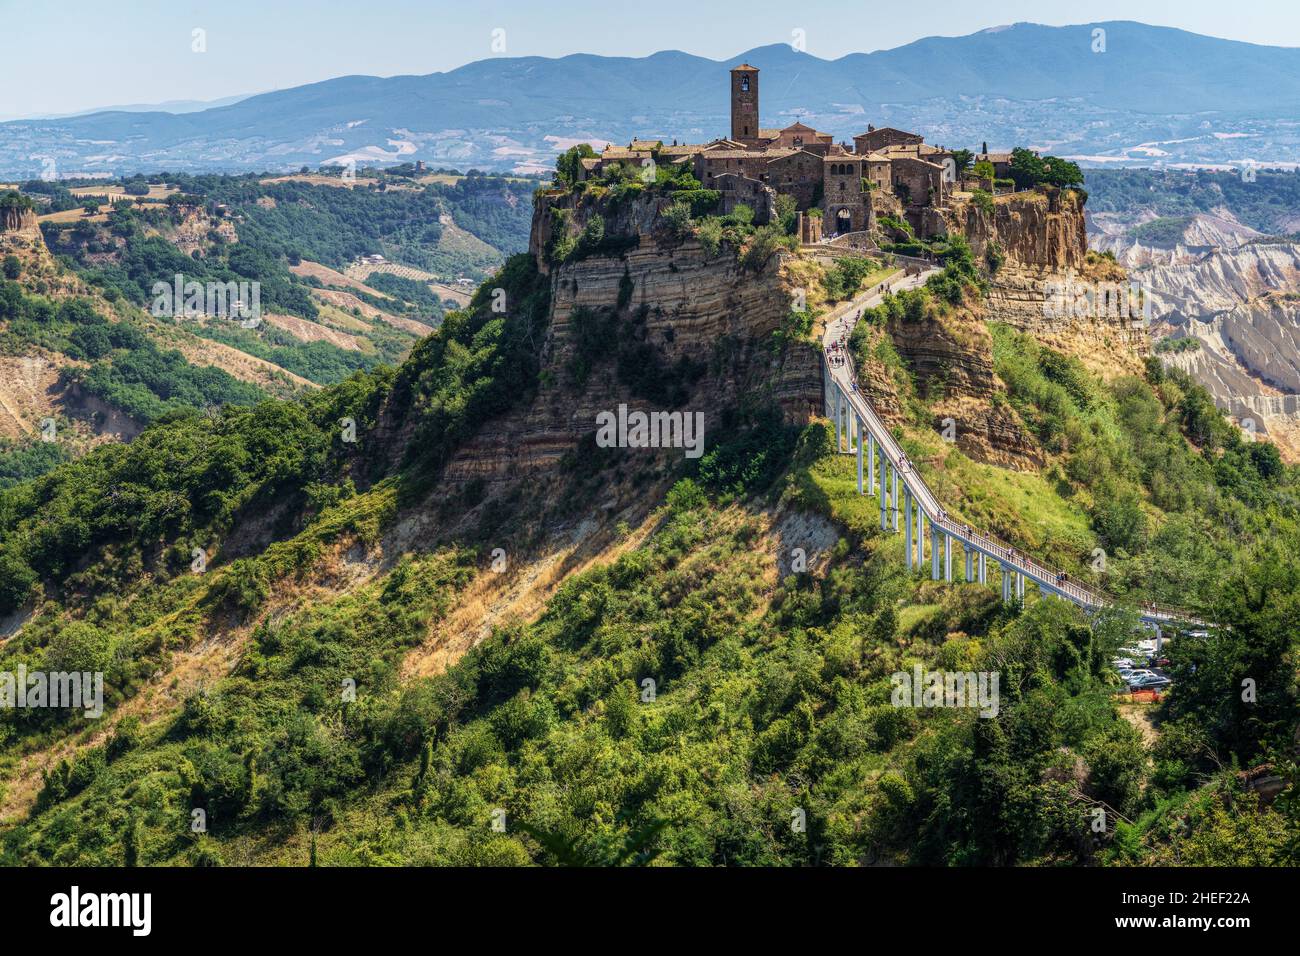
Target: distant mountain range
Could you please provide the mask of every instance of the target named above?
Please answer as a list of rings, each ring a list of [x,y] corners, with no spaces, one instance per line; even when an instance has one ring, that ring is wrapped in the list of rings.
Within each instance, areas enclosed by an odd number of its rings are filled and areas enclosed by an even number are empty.
[[[254,94],[240,94],[209,100],[172,100],[150,103],[115,105],[55,114],[0,115],[0,121],[67,119],[109,112],[164,112],[174,114],[196,112],[234,104]]]
[[[1018,24],[954,38],[930,37],[892,50],[824,60],[782,44],[757,48],[720,62],[671,50],[636,59],[594,56],[496,58],[425,76],[345,77],[242,99],[231,105],[188,113],[110,111],[65,118],[0,123],[0,177],[35,177],[53,160],[57,175],[123,173],[136,171],[281,169],[348,160],[381,164],[423,159],[433,165],[523,170],[550,166],[557,150],[578,139],[621,142],[640,134],[698,142],[728,132],[726,70],[743,60],[761,68],[762,123],[780,127],[798,119],[845,138],[862,131],[868,122],[914,128],[933,142],[955,147],[1030,145],[1095,163],[1293,163],[1300,159],[1300,135],[1291,121],[1300,106],[1300,49],[1260,46],[1131,22],[1109,22],[1064,27]]]

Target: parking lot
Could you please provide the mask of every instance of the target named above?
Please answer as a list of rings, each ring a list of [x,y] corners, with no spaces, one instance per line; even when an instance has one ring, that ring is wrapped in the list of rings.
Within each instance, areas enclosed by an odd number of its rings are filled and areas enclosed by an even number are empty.
[[[1158,651],[1155,638],[1138,641],[1121,649],[1118,654],[1111,662],[1130,691],[1154,691],[1161,694],[1168,692],[1172,686],[1172,679],[1168,671],[1169,661],[1169,642],[1165,641]]]

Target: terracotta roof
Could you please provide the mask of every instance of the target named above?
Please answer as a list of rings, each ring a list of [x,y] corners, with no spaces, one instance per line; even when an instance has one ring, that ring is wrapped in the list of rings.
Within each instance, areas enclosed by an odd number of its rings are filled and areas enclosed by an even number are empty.
[[[759,72],[758,68],[753,67],[747,64],[741,64],[740,66],[733,68],[731,72],[744,71]]]
[[[893,162],[912,162],[938,170],[942,170],[944,166],[914,156],[900,155],[893,160]]]
[[[644,151],[648,151],[657,149],[662,146],[662,140],[640,140],[634,139],[629,146],[630,149]]]
[[[919,138],[924,138],[917,134],[892,127],[879,127],[865,132],[854,137],[859,138],[878,133],[888,132],[901,133],[907,136],[911,136]]]
[[[779,158],[803,151],[797,148],[758,149],[714,150],[708,151],[705,155],[705,159],[726,159],[749,158],[771,159]]]
[[[793,131],[806,132],[816,132],[815,129],[801,122],[797,121],[781,130],[781,132],[789,132]]]
[[[822,157],[803,149],[797,148],[781,148],[769,150],[765,154],[771,157],[770,162],[787,158],[801,154],[806,155],[811,161],[816,162],[820,161]]]

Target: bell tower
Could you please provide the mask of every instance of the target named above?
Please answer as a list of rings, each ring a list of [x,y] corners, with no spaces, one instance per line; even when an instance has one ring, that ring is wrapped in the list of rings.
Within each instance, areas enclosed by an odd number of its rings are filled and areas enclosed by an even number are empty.
[[[748,145],[758,143],[760,131],[759,122],[758,76],[759,69],[744,64],[731,70],[731,139]]]

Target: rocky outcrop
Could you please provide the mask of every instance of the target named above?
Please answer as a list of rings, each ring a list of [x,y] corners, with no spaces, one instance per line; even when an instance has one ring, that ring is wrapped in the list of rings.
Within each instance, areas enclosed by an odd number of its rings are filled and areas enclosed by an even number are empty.
[[[991,273],[984,311],[986,320],[1008,324],[1057,350],[1076,356],[1095,372],[1107,377],[1141,371],[1141,358],[1150,348],[1148,325],[1137,302],[1127,315],[1121,308],[1063,309],[1063,291],[1082,301],[1088,291],[1099,295],[1128,286],[1125,271],[1112,262],[1089,258],[1083,202],[1075,191],[1030,190],[993,198],[991,208],[981,208],[972,201],[955,202],[947,214],[947,229],[966,236],[976,257]]]
[[[77,290],[81,284],[71,274],[60,269],[47,247],[36,216],[31,209],[0,208],[0,260],[13,256],[20,265],[20,282],[31,291],[56,296],[69,294]]]
[[[534,401],[478,435],[457,452],[445,474],[451,480],[516,478],[553,468],[596,429],[596,416],[625,402],[630,409],[702,412],[705,417],[705,448],[712,446],[726,411],[739,405],[777,404],[788,421],[802,423],[822,410],[821,354],[809,343],[796,342],[774,350],[773,334],[790,310],[791,294],[776,255],[760,271],[744,270],[728,246],[710,256],[695,239],[678,240],[664,228],[659,215],[666,202],[659,198],[637,198],[617,204],[579,202],[573,194],[542,194],[536,206],[530,248],[551,282],[550,322],[542,350],[544,387]],[[594,214],[602,216],[607,248],[619,251],[554,263],[546,261],[558,227],[577,237]],[[641,366],[648,363],[684,384],[684,400],[672,409],[637,392],[634,382]],[[582,375],[577,375],[584,349],[595,349],[598,357]],[[667,452],[680,459],[681,450]]]
[[[1113,276],[1098,276],[1088,268],[1081,274],[1043,270],[1006,264],[992,276],[985,302],[985,316],[988,321],[1002,322],[1033,336],[1047,346],[1078,358],[1093,371],[1108,379],[1116,375],[1139,373],[1142,366],[1142,357],[1150,351],[1150,332],[1139,307],[1124,315],[1100,307],[1082,310],[1064,309],[1056,294],[1058,289],[1118,288],[1124,284]]]
[[[941,317],[933,314],[920,321],[891,321],[887,330],[900,356],[907,362],[914,375],[918,392],[930,401],[934,430],[950,438],[967,456],[975,460],[1018,470],[1037,468],[1043,463],[1042,455],[1013,410],[999,399],[1006,389],[993,371],[992,338],[981,318],[962,309]]]
[[[1049,189],[1045,192],[1030,190],[994,198],[991,210],[981,208],[973,202],[954,203],[948,214],[948,231],[965,235],[978,260],[984,261],[990,248],[1001,253],[1008,263],[1027,269],[1054,272],[1082,269],[1086,261],[1087,239],[1082,200],[1074,191]]]
[[[0,234],[19,235],[25,235],[28,239],[33,237],[40,238],[40,233],[37,218],[32,210],[15,207],[0,208]]]
[[[224,244],[233,244],[238,242],[238,236],[233,222],[210,215],[201,207],[186,209],[183,217],[169,240],[183,253],[192,256],[197,252],[200,257],[206,257],[210,252],[214,243],[212,236],[218,235]]]

